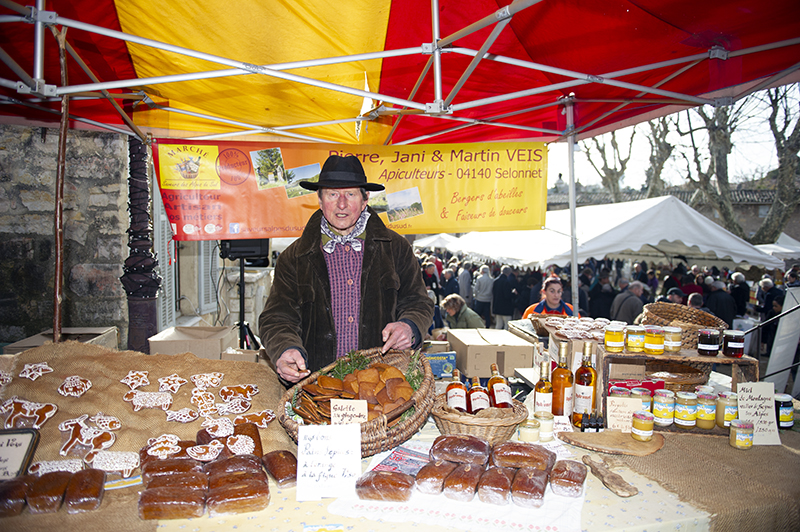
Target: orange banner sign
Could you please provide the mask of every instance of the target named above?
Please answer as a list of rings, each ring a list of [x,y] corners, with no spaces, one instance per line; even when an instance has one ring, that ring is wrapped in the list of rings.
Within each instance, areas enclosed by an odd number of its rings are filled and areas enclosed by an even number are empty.
[[[540,229],[545,223],[547,151],[543,143],[516,143],[395,146],[371,146],[328,144],[187,141],[171,139],[157,139],[153,146],[155,165],[163,202],[175,240],[229,240],[300,236],[309,216],[318,208],[317,195],[299,186],[300,180],[316,180],[328,155],[355,155],[361,160],[369,181],[384,184],[386,191],[370,193],[370,202],[390,228],[402,234]]]

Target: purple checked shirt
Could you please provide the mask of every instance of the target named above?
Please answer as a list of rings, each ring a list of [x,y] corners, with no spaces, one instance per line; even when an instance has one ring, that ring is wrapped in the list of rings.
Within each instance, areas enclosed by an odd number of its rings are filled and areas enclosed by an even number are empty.
[[[363,248],[356,252],[350,244],[337,244],[332,253],[323,253],[327,265],[332,299],[332,310],[337,340],[337,358],[343,357],[350,351],[358,349],[359,340],[360,310],[360,283],[362,270]]]

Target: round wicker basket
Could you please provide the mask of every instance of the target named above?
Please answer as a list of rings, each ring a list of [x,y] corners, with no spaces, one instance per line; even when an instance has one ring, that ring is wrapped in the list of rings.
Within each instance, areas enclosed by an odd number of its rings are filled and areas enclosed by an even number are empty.
[[[685,391],[694,392],[695,386],[706,384],[710,373],[710,364],[705,364],[706,368],[699,368],[684,364],[669,362],[647,362],[645,373],[647,379],[659,380],[663,380],[666,389],[674,391]]]
[[[710,328],[722,331],[728,328],[724,321],[706,312],[679,304],[664,302],[656,302],[645,305],[642,320],[642,325],[672,326],[681,328],[681,341],[683,349],[696,349],[698,344],[698,330]]]
[[[510,439],[519,424],[528,419],[528,411],[524,404],[512,398],[514,415],[501,418],[477,417],[467,414],[456,413],[446,410],[446,396],[442,394],[436,397],[431,414],[440,433],[444,435],[451,434],[465,434],[483,438],[493,445]]]
[[[361,458],[372,456],[380,452],[392,449],[411,438],[427,420],[434,402],[434,380],[430,365],[425,356],[420,355],[418,365],[424,375],[423,382],[411,397],[415,404],[413,414],[391,426],[388,425],[386,416],[381,415],[369,422],[361,423]],[[320,375],[326,374],[334,368],[335,362],[307,377],[285,392],[280,402],[282,410],[278,414],[278,420],[290,437],[297,443],[299,423],[287,414],[286,405],[291,403],[297,390],[305,384],[314,383]],[[394,366],[404,372],[408,369],[413,351],[391,350],[382,355],[380,347],[359,351],[370,359],[370,364],[380,362]]]

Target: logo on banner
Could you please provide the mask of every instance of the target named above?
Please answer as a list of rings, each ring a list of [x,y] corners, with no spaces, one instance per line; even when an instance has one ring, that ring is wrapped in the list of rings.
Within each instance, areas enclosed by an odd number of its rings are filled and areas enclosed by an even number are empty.
[[[220,176],[212,162],[218,158],[218,147],[211,145],[170,145],[158,144],[159,153],[160,187],[166,190],[220,190]]]

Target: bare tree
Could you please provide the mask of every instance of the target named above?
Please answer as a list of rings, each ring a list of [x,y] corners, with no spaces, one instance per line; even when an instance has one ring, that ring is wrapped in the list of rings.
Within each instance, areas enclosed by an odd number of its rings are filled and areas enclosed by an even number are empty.
[[[771,110],[768,120],[773,137],[778,158],[778,167],[776,173],[776,196],[762,224],[751,239],[754,244],[762,244],[775,242],[791,216],[800,203],[800,187],[798,183],[798,152],[800,152],[800,98],[790,98],[790,92],[800,93],[800,85],[780,87],[766,91],[765,98]]]
[[[622,200],[620,182],[625,173],[626,168],[631,156],[634,138],[636,131],[633,127],[631,135],[627,156],[623,157],[620,152],[620,148],[615,136],[615,132],[611,131],[609,144],[611,148],[611,166],[609,166],[609,158],[607,154],[607,146],[596,137],[592,138],[594,149],[589,145],[588,141],[582,142],[583,148],[590,163],[601,178],[602,186],[611,193],[612,202],[617,203]],[[598,167],[592,157],[592,151],[596,151],[602,160],[602,168]]]
[[[663,195],[666,188],[665,184],[661,176],[665,165],[671,156],[675,146],[669,143],[666,139],[671,129],[670,124],[673,122],[667,117],[661,117],[661,118],[649,121],[650,133],[647,137],[650,147],[650,155],[649,159],[650,165],[645,171],[647,192],[647,198],[657,197]]]

